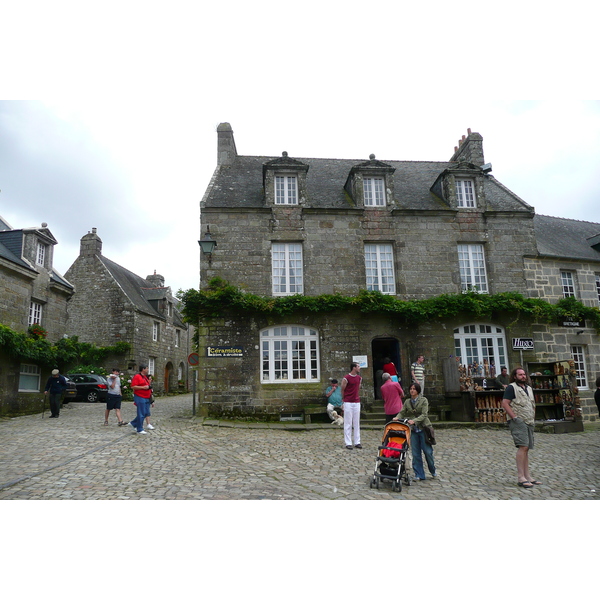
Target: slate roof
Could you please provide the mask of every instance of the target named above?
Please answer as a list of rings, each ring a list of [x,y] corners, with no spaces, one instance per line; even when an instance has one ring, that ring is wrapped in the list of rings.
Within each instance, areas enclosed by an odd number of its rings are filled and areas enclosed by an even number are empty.
[[[219,166],[204,200],[203,206],[215,208],[264,208],[263,177],[263,165],[277,157],[257,156],[236,156],[231,166]],[[431,187],[442,172],[459,164],[454,162],[402,161],[389,161],[384,163],[395,169],[393,176],[396,206],[401,209],[414,210],[450,210],[447,204],[430,192]],[[306,177],[307,193],[306,207],[342,209],[354,208],[353,204],[343,188],[352,168],[364,163],[365,160],[340,159],[300,158],[296,159],[308,165],[309,169]],[[530,207],[491,176],[484,183],[488,205],[491,210],[532,211]]]
[[[539,255],[544,256],[571,259],[596,261],[600,263],[600,252],[592,247],[590,243],[591,239],[600,234],[600,224],[591,222],[539,215],[535,215],[534,220],[535,233]]]
[[[37,273],[28,262],[24,261],[21,257],[21,232],[17,232],[18,236],[14,236],[14,231],[9,230],[7,231],[0,231],[0,257],[1,257],[23,268],[25,268],[35,273]]]

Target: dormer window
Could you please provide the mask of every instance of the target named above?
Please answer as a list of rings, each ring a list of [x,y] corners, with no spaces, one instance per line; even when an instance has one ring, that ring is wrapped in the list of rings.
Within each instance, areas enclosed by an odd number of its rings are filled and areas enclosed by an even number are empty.
[[[364,191],[364,202],[365,206],[380,206],[382,207],[386,205],[385,190],[385,185],[384,178],[380,177],[364,177],[363,181]]]
[[[297,179],[295,175],[277,175],[275,178],[275,203],[281,205],[298,205],[297,183]]]
[[[42,243],[38,243],[37,247],[36,262],[39,265],[44,266],[46,250],[46,246]]]
[[[456,185],[457,207],[460,208],[476,208],[475,188],[473,180],[469,179],[456,179]]]

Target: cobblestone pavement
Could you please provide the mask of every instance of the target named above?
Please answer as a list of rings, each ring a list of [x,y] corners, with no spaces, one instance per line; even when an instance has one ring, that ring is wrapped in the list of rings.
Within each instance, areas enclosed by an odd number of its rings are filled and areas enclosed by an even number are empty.
[[[152,418],[156,428],[147,435],[135,435],[130,427],[117,427],[114,414],[108,427],[103,426],[105,404],[70,403],[63,408],[59,419],[48,420],[48,413],[0,420],[0,499],[356,499],[363,500],[388,499],[447,500],[458,499],[591,500],[600,498],[600,428],[574,434],[536,434],[536,447],[531,454],[532,474],[544,483],[529,491],[516,486],[515,449],[506,430],[468,429],[438,429],[435,456],[439,477],[403,487],[402,493],[392,492],[388,482],[378,490],[369,487],[382,430],[362,430],[362,449],[345,450],[342,431],[328,424],[289,431],[270,425],[208,426],[209,421],[192,418],[192,395],[158,399]],[[125,403],[123,413],[125,420],[134,417],[134,406]]]

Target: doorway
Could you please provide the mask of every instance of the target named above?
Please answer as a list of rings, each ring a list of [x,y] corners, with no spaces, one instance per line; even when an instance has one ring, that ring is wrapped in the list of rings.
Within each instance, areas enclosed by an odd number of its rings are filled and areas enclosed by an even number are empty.
[[[401,374],[401,368],[399,342],[396,338],[387,337],[385,338],[377,338],[372,341],[373,373],[374,391],[375,399],[381,399],[381,394],[380,389],[382,382],[382,378],[384,359],[389,358],[395,365],[399,375]]]

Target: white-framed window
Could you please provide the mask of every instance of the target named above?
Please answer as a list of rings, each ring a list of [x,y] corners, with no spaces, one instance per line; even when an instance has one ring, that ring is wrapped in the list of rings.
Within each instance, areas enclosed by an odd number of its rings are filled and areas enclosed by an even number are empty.
[[[152,326],[152,340],[156,342],[157,341],[159,341],[160,323],[155,321]]]
[[[41,324],[42,320],[42,304],[34,301],[30,302],[28,325],[30,326],[36,324]]]
[[[563,295],[564,298],[571,297],[576,297],[574,276],[572,272],[568,271],[561,271],[560,274],[561,283]]]
[[[493,365],[496,376],[500,373],[502,367],[508,368],[504,328],[488,324],[469,324],[454,329],[455,354],[459,359],[460,364],[472,366],[475,362],[483,367],[486,363],[490,369]],[[482,368],[483,377],[486,369]]]
[[[462,291],[476,291],[482,293],[488,293],[488,287],[486,270],[484,248],[482,244],[459,244],[458,248],[459,266]]]
[[[170,317],[173,315],[173,305],[171,302],[167,302],[167,316]]]
[[[177,329],[175,329],[175,347],[179,347],[180,346],[181,336],[181,330]]]
[[[386,206],[385,187],[385,183],[384,178],[376,177],[363,177],[364,201],[365,206]]]
[[[155,357],[149,357],[148,368],[148,375],[150,376],[154,376],[155,372]]]
[[[571,348],[571,353],[577,372],[576,378],[577,388],[586,390],[590,388],[588,388],[585,360],[585,351],[584,346],[578,345],[573,345]]]
[[[40,367],[36,365],[26,364],[20,364],[19,385],[19,392],[40,392],[40,380],[41,376]]]
[[[298,243],[273,243],[271,248],[272,256],[272,283],[273,295],[282,296],[282,295],[303,294],[303,267],[302,244]]]
[[[370,244],[365,244],[365,256],[366,286],[368,291],[379,291],[385,294],[395,294],[395,284],[394,267],[393,246],[390,244]]]
[[[476,208],[475,189],[473,180],[467,179],[457,179],[456,182],[457,206],[460,208]]]
[[[598,274],[596,274],[595,278],[596,290],[598,302],[598,306],[600,307],[600,275]]]
[[[180,363],[178,367],[178,373],[177,375],[178,381],[183,381],[183,377],[184,369],[183,363]]]
[[[36,261],[37,264],[43,266],[45,261],[46,250],[46,246],[42,243],[38,242],[37,246]]]
[[[277,175],[275,178],[275,204],[281,204],[294,205],[298,204],[297,185],[297,180],[296,176],[290,175]]]
[[[308,327],[293,325],[283,325],[263,330],[260,334],[261,346],[261,377],[262,383],[283,383],[316,382],[320,379],[318,339],[318,333],[316,329]]]

